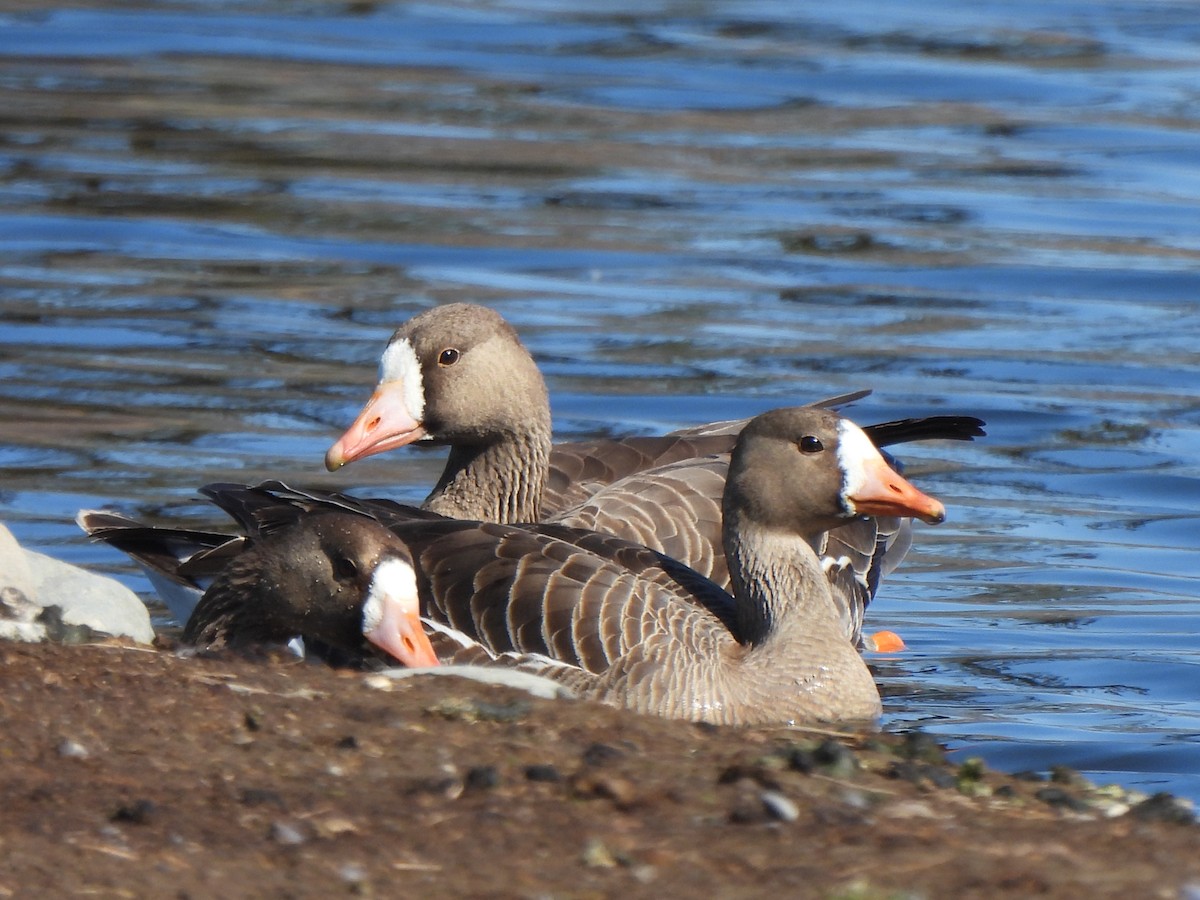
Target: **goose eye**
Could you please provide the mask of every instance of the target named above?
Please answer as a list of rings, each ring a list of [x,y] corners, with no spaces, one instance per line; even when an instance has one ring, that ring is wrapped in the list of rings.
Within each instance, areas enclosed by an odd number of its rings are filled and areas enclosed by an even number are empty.
[[[812,435],[808,435],[801,438],[797,443],[797,447],[804,453],[817,453],[823,451],[824,447],[820,439]]]
[[[460,351],[454,348],[448,348],[441,351],[438,360],[438,364],[444,367],[448,367],[457,363],[461,356]]]
[[[340,557],[335,559],[333,564],[335,576],[341,580],[351,580],[356,578],[358,574],[358,567],[354,561],[345,557]]]

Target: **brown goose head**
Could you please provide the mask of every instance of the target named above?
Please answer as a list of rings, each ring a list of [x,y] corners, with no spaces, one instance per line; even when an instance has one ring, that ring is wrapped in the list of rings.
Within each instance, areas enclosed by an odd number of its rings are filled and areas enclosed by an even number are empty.
[[[184,642],[207,647],[236,646],[261,642],[283,643],[299,635],[352,653],[362,649],[364,637],[409,666],[437,666],[437,658],[421,626],[415,574],[409,549],[380,523],[366,517],[347,513],[314,514],[257,541],[230,563],[200,600],[184,629]]]
[[[945,520],[944,505],[921,492],[892,469],[860,427],[835,413],[811,407],[780,408],[757,416],[744,428],[732,455],[725,497],[725,514],[755,524],[769,531],[799,531],[806,535],[820,533],[859,516],[912,516],[934,524]]]
[[[374,393],[351,426],[328,451],[324,462],[331,472],[353,461],[419,441],[465,446],[484,445],[528,432],[543,433],[548,444],[550,431],[549,401],[545,385],[537,366],[515,332],[495,311],[474,304],[458,303],[434,308],[411,318],[394,333],[381,359],[379,382]]]
[[[723,501],[723,542],[737,604],[738,632],[746,643],[759,646],[769,641],[783,623],[802,622],[806,628],[823,618],[834,631],[834,602],[812,547],[820,534],[862,515],[914,516],[935,524],[945,519],[943,504],[922,493],[891,469],[861,429],[834,413],[809,407],[777,409],[754,418],[743,430],[733,451]]]

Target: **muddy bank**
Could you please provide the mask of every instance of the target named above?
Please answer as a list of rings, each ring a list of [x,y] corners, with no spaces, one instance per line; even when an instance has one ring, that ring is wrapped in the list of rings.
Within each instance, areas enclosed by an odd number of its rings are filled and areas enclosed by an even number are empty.
[[[110,645],[73,647],[9,644],[0,646],[4,740],[1,895],[89,894],[93,896],[458,896],[551,897],[666,896],[971,897],[1184,896],[1200,888],[1200,832],[1189,810],[1171,800],[1099,791],[1064,774],[1056,781],[1021,779],[945,762],[935,744],[923,737],[722,729],[656,720],[581,702],[539,700],[513,690],[447,678],[391,682],[280,658],[179,658],[172,653]]]

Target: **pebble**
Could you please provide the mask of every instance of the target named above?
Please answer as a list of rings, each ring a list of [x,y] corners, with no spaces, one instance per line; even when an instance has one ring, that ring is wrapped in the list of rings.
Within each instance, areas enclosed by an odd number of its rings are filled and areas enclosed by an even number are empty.
[[[155,805],[147,799],[141,799],[132,803],[120,806],[110,817],[110,821],[140,825],[147,824],[155,811]]]
[[[851,777],[858,768],[858,761],[852,750],[838,741],[831,738],[822,742],[813,752],[813,759],[828,777],[843,779]]]
[[[799,818],[800,810],[796,803],[780,792],[767,790],[760,793],[760,799],[768,814],[775,819],[785,822],[794,822]]]
[[[65,739],[57,746],[57,751],[60,757],[82,759],[87,758],[90,754],[86,747],[72,739]]]
[[[618,865],[617,859],[602,841],[593,839],[586,844],[581,855],[583,864],[591,868],[612,868]]]
[[[277,843],[287,846],[296,846],[307,842],[308,838],[298,826],[284,821],[277,821],[271,824],[270,838]]]
[[[464,785],[465,790],[486,790],[494,788],[500,784],[500,776],[496,767],[488,765],[483,765],[470,768],[465,776]]]
[[[525,767],[525,776],[529,781],[549,783],[556,783],[562,781],[562,776],[558,769],[552,764],[533,764]]]
[[[620,809],[631,809],[639,798],[637,787],[633,782],[625,778],[599,773],[580,772],[572,778],[571,787],[575,795],[582,798],[598,798],[611,800]]]
[[[583,751],[582,760],[585,765],[594,767],[606,765],[620,758],[624,754],[621,750],[610,745],[598,742],[590,745]]]
[[[1073,812],[1086,813],[1093,811],[1087,803],[1066,789],[1056,786],[1048,786],[1035,791],[1035,797],[1049,805],[1069,810]]]
[[[1191,824],[1195,822],[1196,818],[1194,811],[1187,802],[1161,791],[1132,807],[1130,814],[1140,820],[1149,821],[1168,822],[1178,824]]]

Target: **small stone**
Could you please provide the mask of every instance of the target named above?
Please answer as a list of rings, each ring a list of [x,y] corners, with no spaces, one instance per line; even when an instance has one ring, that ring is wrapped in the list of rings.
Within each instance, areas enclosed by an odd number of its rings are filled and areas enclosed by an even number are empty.
[[[326,839],[339,837],[343,835],[356,833],[360,830],[354,823],[345,817],[337,816],[328,816],[314,821],[314,827],[318,836]]]
[[[814,762],[830,777],[843,779],[852,776],[858,767],[858,762],[853,752],[842,743],[831,738],[822,742],[814,751]]]
[[[985,776],[987,771],[986,766],[982,759],[978,757],[971,757],[962,763],[958,770],[958,779],[961,781],[981,781]]]
[[[630,867],[630,875],[640,884],[647,885],[654,881],[658,876],[658,871],[657,867],[647,864],[637,864]]]
[[[966,760],[958,769],[956,781],[959,792],[967,796],[976,797],[986,797],[991,796],[992,790],[985,780],[987,770],[983,760],[977,757],[973,757]]]
[[[572,788],[576,796],[584,798],[592,797],[612,800],[619,809],[629,809],[638,799],[637,787],[627,779],[616,776],[583,772],[576,775],[572,780]]]
[[[1058,784],[1079,789],[1084,788],[1090,788],[1091,784],[1076,770],[1066,766],[1059,765],[1053,767],[1050,771],[1050,781],[1055,784]]]
[[[468,770],[464,780],[464,789],[469,790],[487,790],[498,786],[500,782],[500,776],[498,770],[493,766],[475,766]]]
[[[1177,824],[1192,824],[1195,820],[1195,812],[1186,802],[1164,792],[1159,792],[1134,806],[1131,811],[1131,815],[1142,821],[1150,821],[1165,822]]]
[[[811,774],[817,767],[817,763],[813,749],[799,746],[793,746],[787,754],[787,761],[789,769],[806,774]]]
[[[800,812],[796,803],[781,793],[767,790],[760,793],[760,799],[767,812],[772,818],[785,822],[794,822],[799,818]]]
[[[454,774],[439,776],[432,776],[418,780],[411,788],[413,793],[439,796],[447,800],[457,800],[464,793],[464,781]]]
[[[1066,789],[1055,786],[1048,786],[1038,790],[1035,794],[1036,798],[1049,805],[1080,813],[1090,812],[1088,805]]]
[[[735,784],[741,781],[747,781],[771,790],[777,790],[781,787],[779,780],[772,771],[765,769],[757,763],[735,763],[722,770],[718,777],[718,785]]]
[[[556,783],[562,781],[562,776],[558,769],[553,765],[549,764],[531,764],[524,769],[525,776],[529,781],[549,783]]]
[[[585,749],[582,755],[582,760],[585,765],[596,767],[606,765],[620,758],[624,755],[621,750],[610,745],[598,742],[590,745]]]
[[[958,783],[955,774],[941,766],[910,760],[897,760],[892,762],[887,773],[889,777],[903,780],[922,787],[930,786],[943,789],[954,787]]]
[[[383,674],[372,674],[367,676],[363,679],[365,686],[371,689],[387,692],[391,692],[397,688],[397,683],[395,679]]]
[[[58,755],[64,758],[71,758],[82,759],[86,758],[90,755],[88,750],[80,743],[72,739],[64,739],[57,747]]]
[[[899,754],[908,759],[919,760],[933,764],[939,764],[945,761],[945,752],[943,748],[932,736],[920,731],[911,731],[904,734]]]
[[[871,807],[871,802],[870,798],[866,792],[856,789],[847,789],[841,793],[840,798],[845,804],[853,809],[862,811]]]
[[[602,841],[593,838],[586,844],[581,856],[584,864],[591,868],[615,868],[618,863],[616,858]]]
[[[145,798],[129,804],[120,806],[109,818],[113,822],[135,824],[148,824],[155,810],[154,804]]]
[[[307,842],[308,838],[298,826],[292,823],[277,821],[271,824],[270,838],[277,843],[287,846],[296,846]]]
[[[734,824],[759,824],[770,821],[771,817],[760,799],[749,795],[744,795],[739,797],[730,811],[729,816],[729,821]]]

